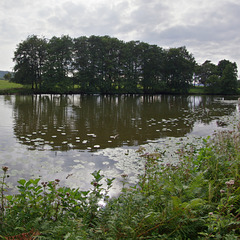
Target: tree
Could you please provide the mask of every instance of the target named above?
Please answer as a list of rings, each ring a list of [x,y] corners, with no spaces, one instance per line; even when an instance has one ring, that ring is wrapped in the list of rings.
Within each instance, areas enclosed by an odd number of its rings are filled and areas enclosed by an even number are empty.
[[[157,93],[162,92],[165,90],[163,86],[163,64],[164,54],[163,49],[155,45],[151,45],[144,43],[142,43],[139,45],[141,49],[141,84],[143,88],[144,93]]]
[[[237,66],[236,64],[224,59],[219,62],[217,66],[214,65],[209,62],[205,62],[205,65],[202,69],[201,75],[206,77],[205,85],[207,94],[208,93],[217,94],[236,94],[237,92],[238,85],[237,78]]]
[[[131,42],[126,42],[123,47],[120,56],[121,71],[122,85],[123,91],[127,93],[137,93],[138,91],[138,86],[141,76],[141,51],[140,42],[138,41],[129,41]]]
[[[199,83],[204,85],[205,87],[206,85],[206,83],[209,77],[213,75],[217,75],[217,66],[210,61],[211,60],[207,60],[201,65],[196,65],[195,72],[196,79]]]
[[[183,93],[187,92],[193,80],[193,75],[195,67],[195,60],[193,56],[187,50],[185,46],[183,47],[175,48],[171,48],[168,50],[166,50],[166,55],[164,61],[164,71],[163,76],[165,83],[168,87],[168,91]]]
[[[225,59],[220,61],[219,62],[217,66],[217,73],[221,78],[223,75],[223,73],[227,65],[232,64],[233,68],[236,68],[237,70],[237,66],[236,63],[233,63],[228,60]]]
[[[217,75],[212,75],[208,77],[205,83],[205,92],[211,94],[220,94],[222,93],[221,78]]]
[[[3,76],[5,80],[6,80],[10,81],[12,77],[12,74],[9,72],[7,73]]]
[[[73,64],[74,70],[73,72],[76,84],[78,84],[78,85],[82,92],[87,92],[89,89],[90,82],[92,76],[90,70],[90,58],[89,47],[88,38],[84,36],[82,37],[76,38],[73,40],[74,44],[73,59]]]
[[[225,94],[236,94],[237,92],[238,87],[237,76],[237,71],[236,64],[228,63],[225,67],[222,73],[221,81],[221,85],[222,93]]]
[[[43,71],[43,66],[46,60],[46,54],[47,42],[45,38],[40,38],[35,35],[31,35],[33,36],[29,36],[26,40],[19,44],[15,52],[14,51],[14,56],[13,60],[17,63],[14,67],[15,72],[13,81],[24,84],[30,84],[32,85],[32,89],[37,89],[39,85],[41,88]]]
[[[124,42],[108,36],[99,36],[81,37],[73,39],[68,36],[64,35],[60,37],[53,37],[49,40],[32,35],[18,45],[14,55],[14,60],[16,63],[14,67],[14,81],[23,84],[31,84],[33,89],[40,89],[40,91],[57,92],[70,92],[76,83],[82,93],[160,93],[165,92],[182,93],[186,93],[193,82],[193,78],[205,86],[208,93],[236,93],[236,87],[237,65],[225,59],[220,61],[217,66],[208,60],[201,65],[196,65],[194,57],[187,51],[186,47],[172,48],[165,50],[158,46],[138,41]]]
[[[103,76],[100,87],[101,92],[106,93],[116,92],[120,90],[121,88],[121,80],[120,75],[121,69],[120,71],[121,66],[120,61],[120,52],[122,44],[122,42],[116,38],[110,38],[109,36],[105,36],[101,38],[102,42],[102,66],[103,67],[102,72]]]
[[[90,63],[89,68],[90,80],[88,88],[89,88],[90,92],[95,92],[99,91],[100,82],[103,81],[103,67],[104,59],[102,47],[102,41],[100,36],[90,36],[88,40],[89,46],[89,59]]]
[[[73,86],[72,77],[73,73],[72,64],[73,40],[68,36],[62,36],[60,37],[53,37],[49,40],[48,44],[47,53],[47,60],[44,67],[45,72],[44,73],[44,87],[43,85],[44,90],[50,90],[62,92],[69,91]]]

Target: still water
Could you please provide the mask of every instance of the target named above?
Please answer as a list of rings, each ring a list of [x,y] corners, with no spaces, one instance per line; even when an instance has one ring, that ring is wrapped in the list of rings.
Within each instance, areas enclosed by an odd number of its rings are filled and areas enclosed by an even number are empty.
[[[61,179],[62,184],[85,189],[89,187],[92,171],[101,169],[107,177],[115,177],[120,180],[120,175],[126,172],[132,176],[135,168],[136,172],[141,168],[140,160],[131,159],[131,153],[141,145],[155,143],[157,144],[165,139],[170,143],[181,137],[192,136],[207,136],[216,130],[225,127],[225,123],[221,118],[238,114],[238,107],[236,98],[228,99],[221,97],[206,96],[142,95],[101,96],[97,95],[90,96],[84,95],[48,95],[14,96],[9,96],[0,96],[0,166],[8,166],[10,170],[10,185],[14,185],[19,178],[35,178],[40,176],[45,180]]]

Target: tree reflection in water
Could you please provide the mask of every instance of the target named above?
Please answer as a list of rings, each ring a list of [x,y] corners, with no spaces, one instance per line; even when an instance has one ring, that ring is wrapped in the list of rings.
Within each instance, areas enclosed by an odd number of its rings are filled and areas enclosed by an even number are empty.
[[[112,95],[108,96],[92,95],[34,95],[30,96],[13,96],[14,116],[14,133],[21,144],[27,145],[29,149],[66,151],[71,149],[88,150],[92,151],[99,148],[113,148],[125,145],[130,146],[136,146],[147,142],[147,141],[166,137],[170,136],[175,137],[179,137],[191,132],[195,123],[199,123],[208,124],[219,116],[228,115],[235,111],[236,107],[232,104],[223,105],[220,101],[215,101],[216,97],[207,96],[155,95]]]

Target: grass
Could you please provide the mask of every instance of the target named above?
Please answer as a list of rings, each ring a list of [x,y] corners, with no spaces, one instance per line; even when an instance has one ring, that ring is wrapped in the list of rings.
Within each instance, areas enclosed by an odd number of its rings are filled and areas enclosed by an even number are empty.
[[[7,81],[8,80],[0,80],[0,94],[27,94],[32,93],[32,91],[29,86],[24,85]]]
[[[189,94],[205,94],[204,87],[200,86],[194,86],[196,87],[191,87],[189,91]]]
[[[0,80],[0,90],[4,90],[13,89],[22,88],[25,87],[21,84],[13,83],[6,80]]]
[[[12,195],[6,195],[8,172],[8,167],[2,166],[3,174],[0,183],[0,239],[32,239],[33,235],[38,239],[147,239],[240,239],[240,136],[239,132],[240,126],[236,126],[234,131],[221,131],[211,138],[203,139],[204,145],[199,151],[192,145],[178,150],[179,164],[164,164],[161,159],[164,153],[157,151],[149,154],[142,148],[137,151],[145,161],[144,174],[140,175],[137,186],[128,185],[128,175],[122,175],[122,190],[119,196],[115,198],[108,198],[108,192],[112,185],[114,179],[105,179],[100,170],[93,173],[92,188],[88,191],[82,191],[59,186],[59,179],[49,182],[38,179],[19,179],[18,194]],[[104,201],[106,205],[99,205]]]

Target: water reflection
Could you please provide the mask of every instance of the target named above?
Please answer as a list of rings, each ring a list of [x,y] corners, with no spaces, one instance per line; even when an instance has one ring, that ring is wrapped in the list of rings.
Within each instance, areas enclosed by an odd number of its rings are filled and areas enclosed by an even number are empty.
[[[137,95],[129,96],[125,95],[119,96],[90,96],[70,95],[66,96],[54,95],[35,95],[33,96],[0,96],[0,110],[1,114],[0,121],[0,165],[10,167],[8,184],[15,186],[20,178],[35,178],[40,177],[45,181],[59,178],[64,186],[79,187],[84,190],[89,189],[93,171],[101,169],[103,174],[109,178],[116,178],[115,185],[111,193],[118,192],[121,186],[121,174],[128,174],[130,183],[136,182],[137,176],[144,168],[144,160],[137,155],[135,146],[151,141],[151,143],[144,145],[150,153],[157,148],[166,152],[167,161],[174,160],[172,153],[178,148],[183,136],[192,143],[194,138],[188,135],[209,135],[213,130],[223,126],[226,118],[221,118],[237,111],[237,100],[224,100],[223,98],[207,96],[197,96],[149,95],[145,96]]]
[[[82,95],[35,95],[31,96],[14,96],[10,97],[6,96],[5,101],[13,103],[14,113],[14,133],[20,143],[28,146],[28,149],[35,150],[55,150],[66,151],[72,149],[76,149],[93,151],[100,148],[113,148],[125,145],[130,146],[136,146],[147,142],[147,141],[170,136],[179,137],[191,132],[196,122],[207,124],[219,116],[228,115],[236,110],[236,106],[232,104],[223,104],[214,97],[206,96],[188,96],[160,95],[140,95],[102,96],[96,95],[92,96]]]

